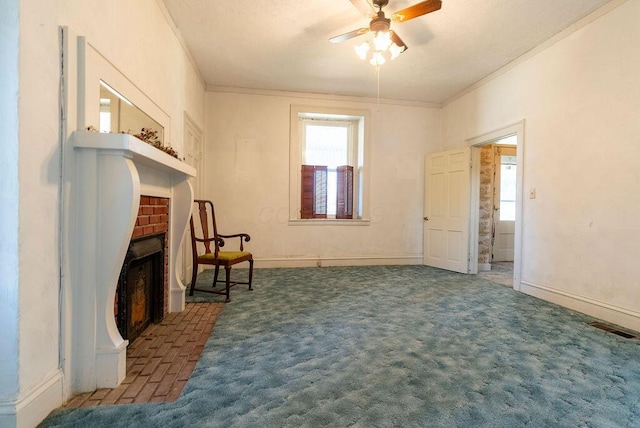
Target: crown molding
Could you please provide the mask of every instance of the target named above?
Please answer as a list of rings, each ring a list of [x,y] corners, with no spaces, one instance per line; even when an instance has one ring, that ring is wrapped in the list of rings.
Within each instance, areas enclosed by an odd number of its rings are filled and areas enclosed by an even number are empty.
[[[350,96],[333,94],[313,93],[261,89],[230,87],[209,85],[206,88],[206,92],[228,93],[256,95],[278,97],[282,97],[321,100],[365,103],[427,108],[434,108],[438,109],[443,106],[439,103],[405,100],[385,99],[381,98]]]

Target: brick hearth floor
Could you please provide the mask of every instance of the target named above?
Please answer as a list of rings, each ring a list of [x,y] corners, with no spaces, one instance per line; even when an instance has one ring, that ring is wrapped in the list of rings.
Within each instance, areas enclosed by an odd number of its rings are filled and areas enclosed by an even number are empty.
[[[77,395],[65,404],[65,408],[118,404],[176,401],[193,370],[216,321],[224,306],[222,303],[187,303],[184,312],[167,314],[161,323],[152,325],[127,348],[127,371],[125,380],[116,389],[102,388],[95,391]]]

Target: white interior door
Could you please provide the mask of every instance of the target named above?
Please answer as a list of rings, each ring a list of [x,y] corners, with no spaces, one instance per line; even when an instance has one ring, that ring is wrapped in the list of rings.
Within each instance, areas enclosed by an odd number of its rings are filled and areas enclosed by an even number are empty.
[[[469,254],[470,174],[470,149],[466,148],[427,155],[425,165],[425,198],[423,239],[424,245],[423,250],[424,264],[431,266],[468,274]]]
[[[512,146],[496,146],[494,157],[494,169],[495,173],[494,184],[494,231],[492,256],[492,262],[505,261],[513,261],[514,257],[516,198],[517,177],[516,147]]]
[[[184,141],[185,163],[196,168],[197,176],[189,179],[194,191],[194,196],[197,200],[202,194],[203,172],[203,146],[202,142],[203,138],[202,132],[192,120],[187,116],[185,116],[184,129]],[[193,264],[191,252],[191,241],[189,229],[187,231],[181,245],[180,255],[182,253],[182,273],[181,277],[184,284],[190,283],[193,268]]]

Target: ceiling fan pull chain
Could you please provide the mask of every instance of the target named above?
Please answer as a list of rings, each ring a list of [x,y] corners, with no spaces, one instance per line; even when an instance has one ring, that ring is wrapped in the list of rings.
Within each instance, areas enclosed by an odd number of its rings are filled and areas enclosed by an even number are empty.
[[[376,66],[377,84],[377,105],[379,111],[380,92],[380,69],[379,65]]]

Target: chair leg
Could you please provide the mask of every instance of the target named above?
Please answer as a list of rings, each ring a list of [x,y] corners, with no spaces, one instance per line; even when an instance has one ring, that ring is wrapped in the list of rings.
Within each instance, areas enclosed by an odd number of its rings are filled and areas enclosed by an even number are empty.
[[[191,283],[190,288],[189,295],[192,296],[194,291],[196,282],[198,270],[198,264],[196,260],[194,260],[193,265],[193,269]]]
[[[252,286],[253,267],[253,259],[250,259],[249,262],[250,266],[248,283],[249,287],[248,289],[253,291]]]
[[[213,286],[215,289],[216,284],[218,281],[219,270],[219,266],[217,263],[215,266],[214,278],[212,287]]]
[[[225,266],[226,280],[226,299],[225,303],[231,302],[230,301],[230,276],[231,266]]]

